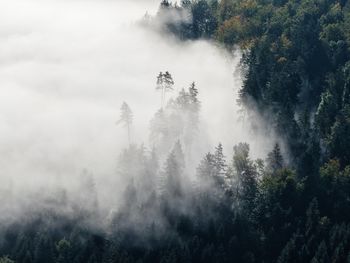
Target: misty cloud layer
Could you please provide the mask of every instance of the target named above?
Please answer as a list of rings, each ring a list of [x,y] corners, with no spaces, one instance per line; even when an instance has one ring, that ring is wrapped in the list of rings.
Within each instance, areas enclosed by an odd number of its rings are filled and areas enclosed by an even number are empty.
[[[122,101],[127,101],[134,114],[134,125],[132,129],[133,143],[148,145],[150,119],[160,107],[160,94],[155,91],[156,77],[160,71],[170,71],[175,81],[175,91],[167,97],[174,96],[183,88],[187,88],[192,81],[196,82],[202,107],[200,116],[201,126],[200,136],[207,142],[198,151],[198,160],[219,142],[223,143],[226,152],[230,153],[233,145],[241,141],[250,142],[253,154],[264,156],[271,146],[270,139],[249,132],[246,123],[238,122],[238,106],[236,101],[241,82],[237,68],[240,53],[231,54],[207,41],[181,42],[141,26],[138,21],[147,11],[152,14],[156,13],[158,1],[73,1],[5,0],[0,2],[0,147],[1,187],[12,191],[19,197],[24,193],[51,193],[58,184],[73,189],[80,179],[82,170],[86,169],[92,172],[100,187],[109,183],[116,170],[116,161],[119,151],[127,145],[125,129],[116,125]]]

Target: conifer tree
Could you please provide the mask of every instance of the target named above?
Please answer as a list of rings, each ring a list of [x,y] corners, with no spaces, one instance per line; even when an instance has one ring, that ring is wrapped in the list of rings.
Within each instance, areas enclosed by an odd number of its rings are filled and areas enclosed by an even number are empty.
[[[194,130],[198,129],[199,121],[200,102],[198,98],[198,93],[199,93],[197,88],[195,82],[192,82],[189,88],[190,102],[190,122],[193,124],[191,125],[193,129]]]
[[[131,128],[133,121],[133,114],[129,106],[126,102],[123,102],[122,106],[121,107],[121,111],[120,120],[116,123],[119,124],[123,124],[127,129],[128,137],[128,142],[130,147],[131,141]]]
[[[214,159],[215,167],[218,175],[224,175],[226,170],[226,164],[225,157],[223,153],[223,147],[221,143],[220,142],[216,148],[215,147]]]
[[[156,90],[160,90],[161,94],[161,109],[165,108],[164,107],[166,93],[172,91],[173,89],[174,83],[173,79],[171,75],[167,70],[165,73],[161,72],[159,74],[157,77],[157,83]]]
[[[284,167],[284,162],[280,147],[278,143],[276,143],[272,151],[268,154],[267,161],[267,167],[272,173],[276,173],[276,172]]]
[[[198,88],[197,90],[195,82],[192,82],[190,86],[189,91],[192,101],[196,103],[197,101],[198,103],[198,97],[197,99],[198,93]]]
[[[220,143],[214,154],[210,153],[207,153],[200,163],[197,169],[197,175],[199,179],[199,190],[207,196],[210,195],[218,200],[223,195],[226,186],[224,177],[226,164],[225,163],[224,157],[222,153],[222,147]]]
[[[171,196],[180,196],[182,192],[181,189],[181,180],[180,178],[182,170],[177,160],[176,159],[175,154],[172,152],[168,157],[167,161],[166,162],[165,174],[166,178],[165,187],[166,193],[170,195]]]
[[[205,156],[201,161],[197,169],[197,174],[200,178],[200,181],[207,181],[212,179],[217,170],[215,166],[215,156],[209,152]]]
[[[241,202],[243,211],[250,213],[253,211],[254,204],[258,189],[257,178],[258,175],[256,167],[253,162],[249,157],[249,145],[246,143],[239,143],[238,145],[234,146],[233,169],[235,173],[237,188],[238,198]]]
[[[175,144],[173,149],[169,155],[166,161],[165,170],[165,190],[168,195],[175,197],[180,197],[183,193],[182,181],[183,177],[182,174],[185,166],[184,157],[181,145],[179,141],[178,140]]]

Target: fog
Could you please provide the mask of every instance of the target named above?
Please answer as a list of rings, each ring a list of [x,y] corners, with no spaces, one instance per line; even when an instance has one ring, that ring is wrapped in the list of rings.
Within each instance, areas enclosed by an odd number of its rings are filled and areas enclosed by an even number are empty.
[[[226,155],[230,156],[233,145],[241,141],[250,142],[253,157],[264,157],[271,148],[272,137],[266,137],[265,133],[255,134],[250,132],[249,123],[239,121],[237,95],[242,82],[238,68],[240,52],[227,52],[215,44],[204,40],[181,42],[156,30],[140,26],[139,21],[146,12],[153,15],[157,13],[158,1],[132,1],[24,0],[0,0],[0,145],[1,189],[11,189],[18,200],[25,199],[28,204],[33,202],[27,196],[43,195],[53,193],[58,184],[72,190],[81,178],[82,169],[86,169],[93,174],[99,187],[103,188],[115,177],[116,161],[121,150],[128,146],[126,130],[116,123],[119,119],[121,103],[125,100],[134,113],[134,124],[131,131],[133,143],[153,147],[148,142],[150,121],[160,106],[160,94],[155,90],[156,78],[160,71],[170,71],[175,81],[174,92],[167,94],[167,98],[174,96],[183,88],[187,88],[194,80],[199,91],[201,128],[199,132],[202,143],[196,152],[197,162],[205,152],[212,150],[219,142],[223,143]],[[123,180],[116,179],[118,183],[113,190],[118,194],[121,190]],[[9,209],[14,209],[16,204],[12,202]]]

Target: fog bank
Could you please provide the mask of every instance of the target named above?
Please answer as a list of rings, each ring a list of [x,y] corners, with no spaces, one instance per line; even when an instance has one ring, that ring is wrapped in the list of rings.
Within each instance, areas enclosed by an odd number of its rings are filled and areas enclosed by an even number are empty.
[[[160,106],[160,94],[155,91],[156,77],[160,71],[170,71],[175,81],[175,90],[167,97],[174,96],[183,88],[187,88],[191,82],[196,81],[201,103],[200,119],[202,124],[200,134],[206,139],[198,153],[199,160],[206,151],[210,150],[221,141],[227,154],[231,153],[232,146],[241,141],[248,141],[256,157],[264,156],[271,146],[271,138],[249,133],[249,125],[238,121],[239,107],[236,102],[241,80],[237,67],[240,59],[239,52],[232,54],[207,41],[180,42],[170,37],[140,26],[138,20],[147,12],[155,15],[159,1],[76,1],[2,0],[0,6],[0,157],[2,187],[11,189],[18,197],[25,193],[50,192],[60,184],[71,190],[80,179],[81,171],[86,169],[92,172],[100,187],[115,175],[117,157],[121,149],[127,146],[126,130],[116,124],[119,118],[121,103],[126,100],[135,115],[132,130],[132,142],[151,148],[148,142],[150,121]]]

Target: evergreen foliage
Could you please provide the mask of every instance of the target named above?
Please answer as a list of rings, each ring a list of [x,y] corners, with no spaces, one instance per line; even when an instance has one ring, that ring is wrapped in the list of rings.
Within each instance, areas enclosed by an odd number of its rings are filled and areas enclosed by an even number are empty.
[[[92,262],[96,263],[129,262],[280,262],[350,262],[350,33],[350,3],[346,0],[335,1],[327,0],[182,0],[180,5],[162,0],[157,16],[164,24],[164,28],[182,39],[214,38],[230,48],[237,46],[243,51],[242,66],[244,81],[240,95],[241,107],[257,109],[265,121],[274,128],[285,145],[275,144],[264,161],[251,158],[249,143],[237,144],[228,158],[224,156],[222,144],[203,156],[192,179],[186,175],[186,158],[199,130],[200,103],[195,83],[180,91],[175,98],[166,100],[165,93],[173,89],[174,82],[169,72],[160,73],[157,79],[157,87],[162,93],[162,106],[151,121],[151,139],[154,147],[150,152],[142,146],[131,145],[123,151],[118,160],[118,174],[128,182],[122,207],[110,214],[108,222],[98,220],[99,204],[92,175],[83,174],[81,197],[85,205],[70,207],[74,214],[63,213],[68,205],[64,197],[57,201],[58,209],[44,209],[23,220],[19,219],[6,227],[0,224],[0,263],[37,263]],[[120,121],[130,129],[133,117],[128,105],[123,102]],[[177,19],[161,20],[170,14]],[[103,222],[108,226],[99,226],[97,222]]]

